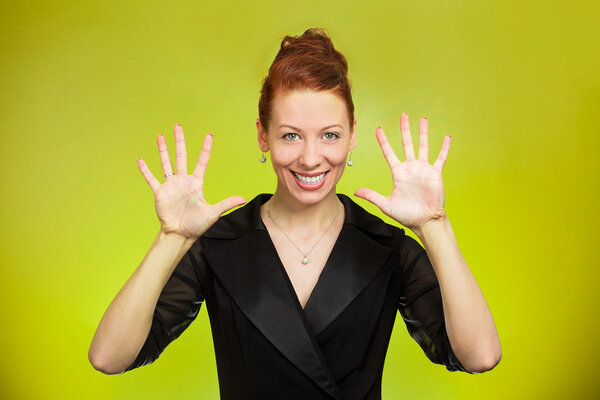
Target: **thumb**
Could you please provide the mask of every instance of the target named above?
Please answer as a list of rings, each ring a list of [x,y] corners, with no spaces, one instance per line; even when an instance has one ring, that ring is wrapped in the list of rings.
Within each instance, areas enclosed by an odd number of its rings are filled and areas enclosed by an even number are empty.
[[[388,198],[384,196],[373,190],[365,188],[361,188],[356,190],[354,194],[356,196],[364,199],[374,204],[378,207],[383,210],[384,209],[384,205]]]
[[[217,211],[219,216],[231,209],[235,207],[246,203],[248,201],[244,198],[239,196],[233,196],[225,199],[214,205]]]

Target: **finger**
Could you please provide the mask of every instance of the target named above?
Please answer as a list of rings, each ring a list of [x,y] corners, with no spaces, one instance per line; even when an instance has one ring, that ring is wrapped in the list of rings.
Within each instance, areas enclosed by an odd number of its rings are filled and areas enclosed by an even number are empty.
[[[157,140],[159,152],[162,168],[164,175],[172,175],[173,171],[169,156],[167,147],[166,142],[164,136],[161,134],[159,134]]]
[[[246,203],[248,201],[244,198],[239,196],[233,196],[228,198],[227,198],[214,205],[217,211],[219,216],[225,212],[235,207]]]
[[[410,132],[408,116],[405,111],[401,116],[400,120],[402,141],[405,157],[405,161],[410,161],[415,159],[414,149],[411,134]]]
[[[376,131],[376,136],[385,158],[391,170],[393,170],[396,165],[400,164],[400,162],[396,155],[385,134],[382,128],[378,127]]]
[[[440,152],[436,160],[433,165],[433,166],[441,172],[446,162],[450,147],[451,140],[451,136],[449,135],[444,138]]]
[[[374,204],[383,211],[385,208],[385,203],[387,202],[388,198],[382,195],[377,192],[370,189],[365,188],[361,188],[356,190],[354,194],[356,196],[364,199]]]
[[[429,162],[428,145],[428,123],[427,118],[421,118],[419,126],[419,135],[420,139],[419,146],[419,155],[418,159],[426,161],[427,163]]]
[[[156,193],[160,186],[159,182],[153,175],[145,163],[142,159],[138,159],[137,162],[138,167],[146,181],[149,185],[154,193]]]
[[[203,182],[205,174],[209,159],[213,141],[213,137],[212,133],[208,133],[205,137],[203,142],[203,146],[196,165],[194,169],[193,175],[198,176]]]
[[[179,123],[177,123],[174,128],[175,143],[176,161],[176,175],[187,175],[187,156],[183,129]]]

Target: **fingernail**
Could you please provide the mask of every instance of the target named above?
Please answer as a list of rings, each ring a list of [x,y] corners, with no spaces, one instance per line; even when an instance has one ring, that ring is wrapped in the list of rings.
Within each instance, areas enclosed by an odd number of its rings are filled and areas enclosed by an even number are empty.
[[[181,124],[179,123],[174,124],[177,126],[177,125],[181,126]]]
[[[213,136],[213,134],[212,133],[208,133],[208,136],[209,134],[212,138]]]

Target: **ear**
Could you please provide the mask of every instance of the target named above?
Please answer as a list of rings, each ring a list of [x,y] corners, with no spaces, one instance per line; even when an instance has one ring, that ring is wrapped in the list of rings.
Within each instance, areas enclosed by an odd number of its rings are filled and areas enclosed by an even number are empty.
[[[267,142],[267,138],[266,136],[267,134],[262,125],[259,118],[258,117],[256,121],[257,131],[257,139],[259,147],[262,152],[267,152],[269,151],[269,147]]]
[[[351,131],[351,135],[350,142],[349,151],[353,151],[355,147],[356,143],[356,138],[357,140],[356,133],[356,128],[357,120],[355,117],[354,122]]]

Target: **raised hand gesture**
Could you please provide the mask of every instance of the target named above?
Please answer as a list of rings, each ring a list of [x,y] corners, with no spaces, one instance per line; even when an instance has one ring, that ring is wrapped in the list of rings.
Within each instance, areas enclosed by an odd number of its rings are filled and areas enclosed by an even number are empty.
[[[400,120],[402,140],[405,157],[405,162],[400,162],[381,128],[376,129],[376,136],[391,171],[393,180],[393,189],[391,194],[386,197],[370,189],[363,188],[356,190],[355,195],[373,203],[381,209],[384,213],[411,230],[420,229],[428,222],[445,216],[445,201],[442,176],[442,170],[447,158],[450,146],[450,136],[445,136],[441,150],[434,164],[430,165],[428,159],[428,127],[426,118],[420,119],[419,134],[419,158],[415,159],[414,150],[407,113],[402,113]]]
[[[174,233],[189,238],[197,239],[201,236],[217,221],[221,214],[232,208],[247,203],[244,198],[237,196],[227,198],[213,205],[208,204],[205,200],[203,190],[205,173],[208,163],[214,137],[210,133],[204,138],[203,147],[192,175],[187,174],[187,156],[183,128],[177,123],[174,128],[176,160],[176,172],[174,176],[164,136],[160,134],[157,139],[159,153],[166,182],[162,184],[158,182],[142,159],[138,159],[137,163],[142,174],[154,193],[156,211],[161,224],[161,230],[167,233]]]

